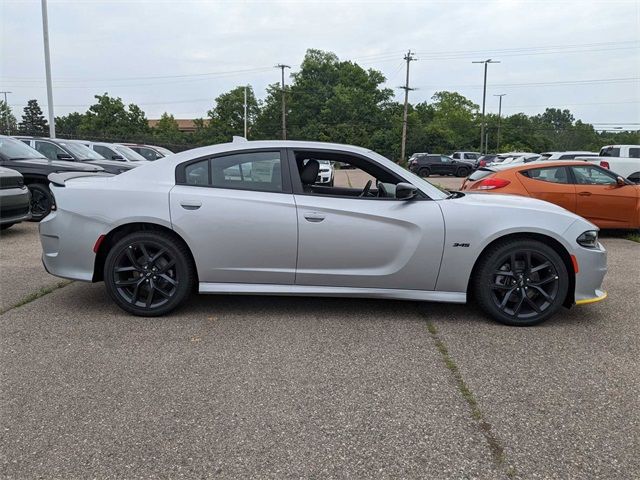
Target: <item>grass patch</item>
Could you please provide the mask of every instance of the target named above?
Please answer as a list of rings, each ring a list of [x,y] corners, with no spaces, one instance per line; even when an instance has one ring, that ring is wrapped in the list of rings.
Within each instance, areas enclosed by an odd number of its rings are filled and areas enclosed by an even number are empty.
[[[31,293],[24,297],[19,301],[15,304],[4,309],[0,310],[0,315],[5,313],[10,310],[16,308],[23,306],[44,296],[60,288],[62,288],[72,283],[72,280],[64,280],[58,282],[55,284],[42,288],[35,292]]]
[[[625,239],[638,243],[640,243],[640,234],[630,234],[626,236]]]
[[[431,322],[427,322],[427,328],[438,351],[441,355],[446,368],[450,371],[460,393],[466,402],[470,409],[472,418],[476,421],[481,432],[486,440],[494,462],[500,467],[504,468],[506,460],[503,446],[496,436],[493,434],[491,424],[486,421],[480,409],[477,401],[473,393],[466,383],[457,365],[449,352],[447,347],[438,335],[438,331],[435,325]],[[505,474],[510,478],[516,475],[516,469],[511,465],[506,468]]]

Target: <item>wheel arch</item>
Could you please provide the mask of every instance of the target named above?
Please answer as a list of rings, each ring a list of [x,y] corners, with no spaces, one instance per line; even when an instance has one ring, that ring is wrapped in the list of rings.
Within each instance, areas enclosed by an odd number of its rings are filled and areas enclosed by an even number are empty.
[[[110,250],[117,242],[128,234],[141,231],[162,232],[173,238],[174,240],[183,244],[189,254],[194,269],[194,273],[196,278],[195,285],[198,286],[198,272],[196,263],[191,250],[187,243],[177,232],[166,226],[150,222],[132,222],[119,225],[107,233],[101,242],[97,251],[94,263],[94,271],[92,281],[96,282],[104,280],[104,265],[108,254]]]
[[[569,285],[566,297],[564,300],[563,305],[568,308],[574,304],[575,288],[576,282],[575,273],[571,256],[567,250],[561,242],[551,236],[539,233],[525,232],[517,232],[504,235],[494,239],[486,245],[476,259],[467,283],[467,297],[471,298],[473,291],[472,282],[475,276],[476,270],[486,251],[498,244],[506,241],[519,239],[530,240],[537,240],[544,243],[554,249],[562,259],[569,275]]]

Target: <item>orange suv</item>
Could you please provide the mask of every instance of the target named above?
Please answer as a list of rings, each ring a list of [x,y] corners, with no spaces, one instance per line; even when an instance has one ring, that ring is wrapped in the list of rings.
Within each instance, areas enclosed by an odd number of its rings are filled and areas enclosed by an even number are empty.
[[[601,228],[618,229],[640,229],[640,187],[608,170],[583,161],[546,161],[525,164],[509,167],[483,167],[472,174],[463,184],[461,190],[467,192],[475,192],[512,194],[532,197],[554,203],[587,219]]]

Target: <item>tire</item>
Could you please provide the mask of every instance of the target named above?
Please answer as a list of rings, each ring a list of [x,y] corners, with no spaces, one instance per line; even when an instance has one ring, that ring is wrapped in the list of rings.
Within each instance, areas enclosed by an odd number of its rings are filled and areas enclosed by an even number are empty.
[[[569,274],[562,259],[555,250],[540,241],[523,239],[515,239],[499,243],[486,252],[475,270],[472,286],[475,300],[486,314],[503,324],[517,326],[532,326],[542,323],[558,311],[564,302],[569,287]],[[513,265],[515,258],[515,270]]]
[[[47,185],[37,183],[34,183],[27,185],[31,195],[31,217],[30,221],[35,222],[39,222],[50,213],[54,204],[54,198]]]
[[[418,172],[418,175],[421,177],[429,177],[430,173],[431,173],[429,168],[420,168]]]
[[[470,169],[466,167],[462,167],[457,170],[456,175],[458,177],[466,177],[469,175],[470,171]]]
[[[175,309],[189,297],[195,281],[195,268],[188,250],[185,245],[164,232],[148,231],[142,231],[129,234],[116,243],[110,250],[105,260],[104,273],[104,280],[107,291],[111,297],[120,308],[134,315],[151,317],[164,315]]]
[[[9,228],[15,224],[13,223],[7,223],[9,224],[4,224],[0,225],[0,230],[5,230]]]
[[[329,183],[328,186],[330,187],[334,187],[334,178],[332,178]]]

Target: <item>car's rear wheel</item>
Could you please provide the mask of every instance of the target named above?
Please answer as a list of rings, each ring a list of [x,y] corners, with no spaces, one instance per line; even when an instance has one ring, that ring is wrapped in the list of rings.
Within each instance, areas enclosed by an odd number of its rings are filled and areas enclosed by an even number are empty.
[[[456,175],[459,177],[465,177],[469,175],[470,169],[465,167],[464,167],[457,169]]]
[[[516,239],[498,244],[485,253],[481,263],[477,266],[473,283],[475,298],[481,308],[489,315],[499,322],[510,325],[521,326],[529,326],[538,324],[548,319],[561,308],[567,293],[569,282],[567,268],[558,253],[546,244],[535,240]]]
[[[53,196],[47,185],[36,183],[27,185],[31,195],[30,205],[31,211],[31,217],[30,221],[38,222],[49,214],[54,204]]]
[[[430,173],[431,173],[429,168],[420,168],[418,172],[419,176],[422,177],[429,177]]]
[[[162,232],[135,232],[118,241],[110,250],[105,261],[104,280],[108,292],[115,302],[124,310],[135,315],[144,316],[159,316],[172,311],[188,298],[194,282],[195,270],[186,246],[169,235]]]

